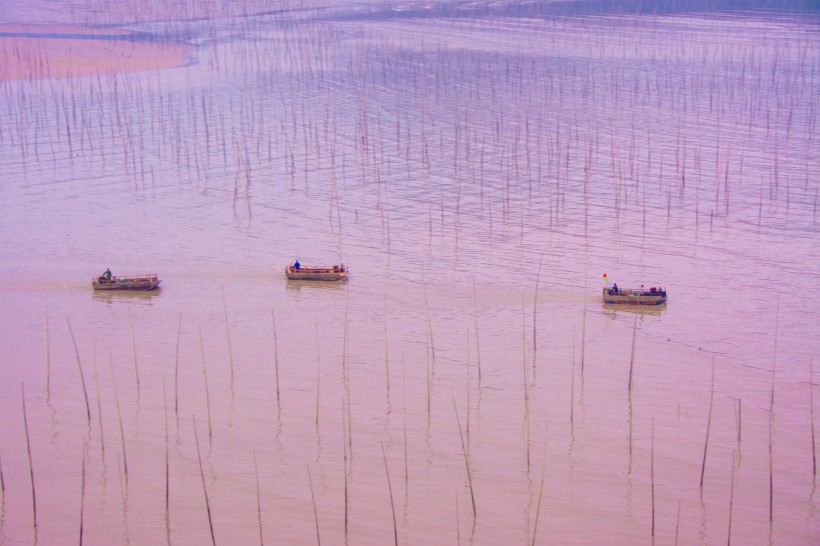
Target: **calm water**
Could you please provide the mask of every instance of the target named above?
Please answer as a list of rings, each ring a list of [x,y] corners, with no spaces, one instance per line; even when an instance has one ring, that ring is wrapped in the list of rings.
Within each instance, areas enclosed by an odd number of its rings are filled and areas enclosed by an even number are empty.
[[[549,4],[445,3],[352,3],[331,9],[321,5],[130,6],[120,10],[78,2],[57,13],[50,4],[4,2],[0,22],[111,25],[138,31],[147,43],[192,45],[188,65],[159,72],[0,82],[0,328],[3,348],[0,366],[0,543],[203,544],[214,541],[235,544],[390,544],[438,544],[816,544],[820,539],[814,466],[814,368],[820,349],[820,295],[811,289],[818,267],[818,13],[742,7],[617,13],[583,2],[572,12]],[[605,308],[599,299],[604,273],[621,287],[663,285],[671,297],[666,308],[640,311]],[[163,289],[149,294],[92,294],[89,279],[109,266],[115,274],[158,272]],[[344,285],[286,282],[282,268],[298,257],[303,264],[345,262],[353,273]]]

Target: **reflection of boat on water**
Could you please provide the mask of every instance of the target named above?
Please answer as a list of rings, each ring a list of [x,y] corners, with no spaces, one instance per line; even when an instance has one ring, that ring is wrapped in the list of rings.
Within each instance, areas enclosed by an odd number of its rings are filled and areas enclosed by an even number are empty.
[[[602,308],[605,315],[613,318],[621,316],[626,313],[632,314],[640,317],[651,316],[659,316],[665,312],[668,306],[664,305],[618,305],[603,303]]]
[[[286,291],[296,293],[305,290],[310,293],[315,294],[319,291],[326,294],[335,293],[343,290],[347,287],[347,282],[334,282],[305,280],[300,280],[296,281],[288,281],[283,283]]]
[[[300,266],[298,267],[294,264],[290,264],[285,268],[285,272],[287,279],[292,280],[317,281],[336,281],[345,280],[349,273],[348,269],[344,264],[328,266]]]
[[[156,289],[161,282],[157,274],[145,274],[133,276],[108,276],[104,275],[92,279],[92,286],[94,290],[103,291],[112,291],[116,290],[131,291],[148,291]]]
[[[630,289],[608,288],[603,288],[603,299],[604,303],[609,305],[652,306],[657,306],[665,304],[667,300],[667,292],[661,288],[652,287],[648,290],[644,289]]]
[[[139,305],[151,305],[154,298],[158,297],[162,294],[162,290],[92,290],[92,298],[94,301],[103,302],[110,304],[117,302]]]

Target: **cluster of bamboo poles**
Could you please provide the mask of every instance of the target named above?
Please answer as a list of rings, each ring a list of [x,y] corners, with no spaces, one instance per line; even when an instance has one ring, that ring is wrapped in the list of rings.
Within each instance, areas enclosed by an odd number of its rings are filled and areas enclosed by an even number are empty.
[[[539,216],[549,228],[568,220],[581,223],[586,234],[594,217],[609,216],[618,226],[624,213],[643,215],[643,230],[653,230],[653,216],[688,215],[697,227],[716,218],[735,217],[761,225],[799,207],[817,221],[817,163],[798,159],[811,156],[816,114],[804,73],[815,70],[807,42],[783,40],[765,48],[704,47],[701,55],[673,45],[688,42],[685,31],[659,52],[655,28],[606,36],[624,47],[645,47],[666,70],[647,74],[593,55],[588,66],[554,61],[532,44],[527,56],[504,55],[488,65],[485,53],[433,54],[412,45],[413,29],[399,26],[392,41],[385,38],[377,48],[367,39],[342,48],[335,28],[316,21],[296,21],[280,16],[273,19],[246,17],[230,22],[247,34],[271,38],[223,43],[215,39],[198,51],[205,68],[187,68],[196,82],[208,77],[211,87],[180,89],[161,75],[101,75],[97,77],[0,82],[5,110],[0,111],[0,142],[22,165],[25,178],[50,167],[56,174],[91,162],[127,175],[138,190],[157,186],[170,177],[225,196],[250,219],[254,202],[275,190],[262,181],[285,174],[292,189],[327,191],[328,222],[339,232],[354,208],[344,189],[361,186],[380,219],[384,240],[391,245],[390,214],[399,198],[413,202],[412,213],[426,220],[429,234],[461,234],[466,219],[479,218],[489,238],[500,236],[498,225],[519,229],[521,240]],[[579,47],[596,52],[596,31],[577,38]],[[578,33],[573,23],[552,23],[554,33]],[[765,178],[744,183],[750,165]],[[19,61],[46,67],[48,58],[31,58]],[[211,36],[219,28],[187,29]],[[513,110],[499,107],[508,103],[521,105]],[[412,197],[423,186],[424,198]],[[244,85],[234,94],[236,80]]]
[[[479,316],[476,310],[474,332],[467,331],[464,362],[466,392],[461,404],[452,395],[452,421],[458,436],[464,471],[465,492],[469,497],[472,519],[471,541],[475,536],[482,506],[492,510],[492,500],[480,497],[481,475],[476,475],[471,438],[471,424],[482,396],[481,353],[479,341]],[[90,394],[86,380],[88,372],[82,354],[89,349],[78,343],[70,321],[65,325],[72,344],[86,429],[83,434],[80,482],[79,543],[89,531],[84,519],[90,441],[97,427],[102,461],[105,461],[106,440],[103,425],[104,419],[96,360],[96,335],[92,333],[91,350],[94,354],[94,392]],[[540,369],[549,366],[548,360],[538,356],[538,340],[544,340],[537,314],[540,272],[532,300],[523,302],[522,323],[522,437],[527,476],[530,472],[534,446],[539,442],[532,438],[533,390]],[[344,483],[344,538],[348,541],[353,464],[356,451],[353,388],[356,377],[351,370],[350,319],[344,316],[340,355],[342,448]],[[205,346],[200,325],[198,327],[207,428],[207,452],[204,458],[195,414],[190,416],[205,513],[212,543],[216,544],[218,535],[205,462],[213,447],[214,429],[212,419]],[[173,397],[169,399],[163,378],[162,394],[165,424],[164,466],[166,535],[170,544],[172,523],[169,408],[173,414],[179,443],[180,421],[187,419],[179,401],[180,343],[183,321],[180,315],[176,335],[173,375]],[[639,317],[635,316],[623,391],[628,408],[628,474],[633,475],[633,397],[641,365]],[[775,525],[775,476],[774,469],[775,403],[779,325],[779,308],[775,313],[773,356],[768,414],[769,500],[769,530]],[[429,427],[439,409],[433,403],[433,392],[440,381],[436,375],[434,320],[427,303],[424,312],[427,396],[426,420]],[[32,524],[36,538],[38,524],[37,453],[33,453],[28,402],[25,387],[21,384],[21,401],[32,508]],[[128,435],[125,430],[112,353],[109,348],[110,373],[119,430],[118,466],[126,497],[129,483]],[[743,427],[741,398],[731,399],[735,411],[736,443],[733,451],[728,507],[727,543],[732,544],[732,523],[736,474],[740,467]],[[716,358],[713,356],[699,484],[702,503],[707,473],[715,396]],[[581,359],[577,364],[575,356],[576,339],[572,341],[570,408],[567,414],[573,442],[576,380],[583,392],[586,318],[585,311],[581,321],[583,334],[580,341]],[[389,455],[396,447],[380,443],[394,542],[399,543],[400,532],[396,514],[396,499]],[[545,437],[535,510],[530,515],[527,543],[536,544],[544,492],[549,443]],[[655,434],[656,418],[651,415],[649,454],[650,514],[650,533],[653,543],[656,536]],[[281,419],[282,405],[280,385],[278,336],[274,312],[271,335],[271,361],[276,384],[270,395],[276,407],[276,421]],[[236,396],[228,303],[223,299],[226,353],[221,368],[230,373],[230,399]],[[45,316],[45,402],[50,403],[52,385],[52,327],[47,310]],[[384,337],[385,412],[388,416],[392,410],[390,395],[390,345],[388,341],[388,320],[385,314]],[[140,365],[137,352],[138,340],[133,321],[129,320],[130,339],[133,356],[133,389],[140,404]],[[407,396],[402,392],[404,489],[410,488],[410,467],[407,443]],[[310,463],[307,463],[307,478],[314,518],[317,543],[321,543],[321,523]],[[813,397],[813,366],[812,362],[809,384],[812,479],[816,479]],[[262,507],[257,462],[254,454],[257,512],[260,543],[264,543]],[[316,415],[317,447],[319,442],[320,397],[319,334],[317,322]],[[7,495],[2,462],[0,458],[0,493]],[[677,544],[680,522],[680,503],[685,499],[678,499],[678,517],[674,531]],[[401,385],[405,388],[405,367],[402,359]],[[456,493],[457,515],[460,494]],[[460,541],[461,526],[456,524]],[[555,416],[548,419],[557,425]]]

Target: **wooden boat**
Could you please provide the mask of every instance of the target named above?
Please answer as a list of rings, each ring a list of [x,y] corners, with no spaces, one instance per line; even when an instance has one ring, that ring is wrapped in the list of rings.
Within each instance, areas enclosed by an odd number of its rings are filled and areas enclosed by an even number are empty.
[[[654,306],[666,304],[667,298],[667,292],[663,289],[659,287],[653,287],[649,289],[639,289],[603,288],[603,300],[605,304],[622,305],[645,305]]]
[[[127,276],[113,276],[109,279],[105,275],[98,277],[92,279],[92,286],[94,290],[139,290],[143,291],[156,289],[159,285],[161,281],[156,274],[143,274],[145,275]]]
[[[285,269],[285,273],[288,280],[307,280],[334,281],[345,280],[350,272],[345,264],[326,266],[301,266],[297,269],[294,264],[290,264]]]

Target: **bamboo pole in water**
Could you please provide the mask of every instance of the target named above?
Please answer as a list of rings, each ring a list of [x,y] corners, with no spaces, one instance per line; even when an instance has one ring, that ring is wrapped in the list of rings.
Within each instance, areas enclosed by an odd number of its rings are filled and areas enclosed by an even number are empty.
[[[346,437],[348,433],[346,428],[345,415],[344,398],[343,396],[341,409],[342,421],[343,462],[344,486],[344,540],[345,544],[348,544],[349,521],[349,479],[348,470],[349,466],[348,447],[348,442]]]
[[[46,403],[48,404],[50,400],[50,370],[51,366],[50,353],[49,320],[48,313],[48,308],[46,308],[45,313],[45,329],[46,361]]]
[[[547,443],[545,437],[544,450],[544,455],[542,463],[542,472],[539,490],[538,503],[537,501],[535,520],[533,526],[533,532],[531,546],[535,546],[537,534],[538,524],[540,517],[545,479],[545,471],[547,456],[546,458],[547,450]]]
[[[276,389],[276,399],[278,412],[281,412],[280,389],[279,370],[278,347],[277,333],[275,315],[275,311],[271,309],[272,316],[274,347],[274,361]]]
[[[225,294],[224,289],[224,283],[220,283],[223,306],[224,317],[226,330],[226,336],[229,360],[231,380],[231,392],[234,393],[234,365],[233,361],[231,341],[229,324]]]
[[[460,436],[468,482],[471,498],[474,520],[476,519],[477,515],[475,499],[473,487],[472,477],[469,459],[469,454],[466,447],[463,433],[455,400],[453,396],[453,402],[457,424]]]
[[[389,406],[390,394],[390,379],[389,356],[388,330],[387,321],[387,308],[386,295],[385,293],[384,310],[384,332],[385,354],[385,367],[386,389],[387,401]]]
[[[318,436],[319,427],[320,405],[320,385],[321,383],[320,348],[319,344],[320,340],[318,320],[318,317],[315,317],[316,345],[317,349],[316,362],[316,390],[315,413],[315,424],[317,435]]]
[[[814,413],[813,390],[813,358],[810,362],[810,378],[809,382],[810,406],[810,420],[811,434],[812,456],[812,461],[813,475],[816,479],[817,472],[816,455],[815,426],[814,428]]]
[[[633,335],[631,352],[630,361],[629,373],[628,386],[628,390],[631,394],[633,386],[633,374],[635,351],[636,346],[637,328],[637,316],[635,316],[633,327]]]
[[[87,418],[89,426],[91,422],[90,407],[87,390],[78,349],[71,325],[70,321],[67,317],[67,322],[73,345],[75,351],[76,359],[80,376],[82,388],[84,396],[87,413]]]
[[[395,509],[395,505],[391,482],[390,478],[389,469],[383,443],[381,443],[381,449],[383,457],[385,468],[388,487],[390,498],[390,504],[392,513],[392,517],[394,536],[394,540],[395,546],[398,546],[398,538],[397,523]]]
[[[255,476],[256,490],[257,512],[257,516],[259,532],[259,536],[260,546],[264,546],[263,528],[262,521],[261,500],[260,495],[259,474],[256,456],[254,453],[254,464]]]
[[[480,352],[479,331],[477,305],[476,289],[475,284],[475,277],[473,277],[473,288],[474,310],[475,335],[476,343],[477,372],[478,378],[478,386],[480,390],[481,384],[482,374]]]
[[[678,503],[676,519],[675,532],[675,541],[673,545],[678,546],[679,531],[680,525],[680,523],[681,501],[679,499]]]
[[[86,434],[84,437],[82,453],[81,476],[81,490],[80,503],[79,526],[79,545],[82,546],[84,533],[84,507],[85,499],[86,477],[86,452],[88,437]]]
[[[201,325],[198,326],[200,343],[202,366],[204,390],[208,420],[208,426],[209,448],[212,447],[212,422],[210,401],[208,380],[205,357],[204,344],[202,334]]]
[[[169,437],[168,414],[168,405],[165,381],[163,377],[163,392],[165,431],[165,488],[165,515],[166,537],[168,545],[170,546],[171,542],[170,519],[170,473],[169,450]]]
[[[198,465],[205,502],[211,538],[213,546],[216,546],[215,536],[209,498],[205,480],[200,447],[199,443],[195,417],[192,416],[193,426],[198,459]]]
[[[2,458],[0,455],[0,494],[5,495],[5,481],[2,468]]]
[[[316,532],[317,544],[319,546],[321,545],[320,530],[319,525],[318,514],[315,497],[311,474],[309,464],[306,464],[310,487],[312,504],[314,516],[315,528]]]
[[[651,494],[651,533],[653,544],[655,539],[655,484],[654,461],[654,416],[651,423],[651,434],[650,457],[650,472]]]
[[[730,497],[728,519],[727,546],[731,546],[732,526],[733,509],[734,499],[734,488],[736,465],[737,459],[736,454],[737,453],[733,452],[732,459],[732,470],[730,484]]]
[[[101,407],[101,400],[99,384],[96,347],[96,337],[94,333],[92,336],[94,375],[95,391],[96,403],[98,414],[98,423],[100,435],[101,461],[104,468],[105,466],[105,444],[102,412]]]
[[[706,436],[704,446],[700,483],[700,489],[702,494],[705,471],[706,460],[708,448],[711,424],[714,393],[714,379],[715,357],[713,356],[712,360],[711,377],[710,400],[708,411]]]
[[[178,429],[179,419],[179,388],[178,390],[179,383],[178,379],[179,375],[179,354],[182,319],[182,314],[180,313],[178,324],[178,328],[176,340],[174,371],[174,408],[177,427]]]
[[[533,311],[533,346],[532,365],[534,369],[536,364],[537,340],[537,318],[538,294],[543,258],[543,253],[539,259],[539,264],[536,281],[534,296]]]
[[[36,492],[31,449],[31,444],[26,409],[24,385],[21,382],[21,393],[23,416],[29,466],[30,481],[32,497],[33,521],[33,526],[35,530],[35,544],[36,542],[37,516]]]
[[[140,384],[139,371],[136,342],[135,338],[135,334],[132,317],[131,313],[130,304],[127,306],[131,336],[133,356],[135,376],[136,383],[137,389],[137,398],[139,401],[140,395]]]
[[[109,347],[109,362],[113,388],[115,393],[115,401],[117,412],[120,433],[123,459],[123,466],[125,481],[127,487],[128,479],[127,460],[126,443],[121,410],[113,365],[113,358]]]

